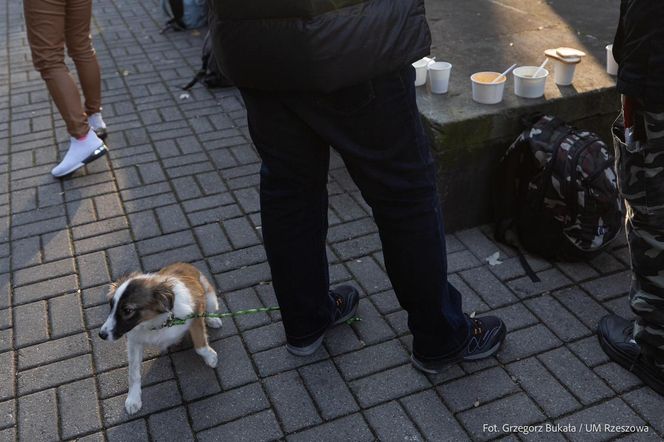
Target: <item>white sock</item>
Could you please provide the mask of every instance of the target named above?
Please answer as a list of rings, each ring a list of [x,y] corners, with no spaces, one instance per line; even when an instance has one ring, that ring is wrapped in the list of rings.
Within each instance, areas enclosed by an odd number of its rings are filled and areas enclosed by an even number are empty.
[[[96,131],[100,129],[106,129],[106,126],[102,118],[101,112],[100,112],[93,114],[88,117],[88,123],[91,128]]]
[[[87,135],[81,139],[71,138],[69,148],[63,159],[51,172],[54,177],[61,177],[69,174],[81,167],[106,153],[106,147],[103,142],[91,128]]]

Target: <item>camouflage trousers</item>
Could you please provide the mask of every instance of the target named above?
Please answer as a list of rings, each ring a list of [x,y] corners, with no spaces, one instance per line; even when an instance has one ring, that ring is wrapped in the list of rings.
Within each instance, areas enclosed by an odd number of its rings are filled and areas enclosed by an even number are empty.
[[[634,331],[634,338],[640,346],[643,354],[664,371],[664,113],[650,113],[636,107],[632,109],[635,137],[626,143],[615,133],[620,131],[614,127],[614,140],[619,189],[626,202],[626,229],[632,264],[632,281],[630,293],[630,301],[631,307],[636,316]]]

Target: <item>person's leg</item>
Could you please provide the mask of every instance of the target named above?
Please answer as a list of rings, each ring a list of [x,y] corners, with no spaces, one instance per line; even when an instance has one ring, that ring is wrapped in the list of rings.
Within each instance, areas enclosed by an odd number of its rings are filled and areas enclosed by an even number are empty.
[[[90,25],[92,13],[92,0],[67,0],[65,27],[66,44],[68,53],[74,62],[85,99],[85,111],[88,117],[101,111],[101,76],[100,69],[92,43],[90,31]]]
[[[329,147],[318,136],[282,104],[278,94],[244,90],[242,92],[247,111],[249,127],[252,139],[262,159],[260,175],[260,193],[262,233],[268,261],[271,269],[273,286],[279,303],[288,343],[292,345],[309,345],[312,337],[317,338],[333,321],[334,306],[328,294],[329,286],[328,266],[325,244],[327,229],[327,175],[329,163]]]
[[[66,124],[68,132],[74,138],[80,138],[85,136],[89,129],[78,89],[64,62],[66,0],[24,0],[24,8],[28,38],[35,68],[39,71],[46,84],[50,94]]]
[[[642,164],[634,170],[632,185],[638,184],[640,188],[626,194],[629,208],[626,225],[632,261],[633,276],[630,297],[631,308],[637,316],[634,329],[634,337],[643,352],[661,369],[664,377],[664,113],[657,114],[644,112],[639,118],[645,118],[645,125],[647,139],[646,146],[641,154]],[[642,191],[640,200],[636,190]]]
[[[409,314],[409,326],[413,334],[413,352],[421,361],[459,358],[471,335],[469,321],[462,311],[460,293],[448,283],[445,241],[440,206],[436,189],[435,166],[416,105],[412,69],[408,68],[370,82],[307,101],[303,98],[293,99],[293,107],[298,109],[298,115],[341,154],[349,171],[372,210],[379,229],[387,271],[399,301]]]
[[[646,114],[634,109],[634,101],[625,98],[624,113],[629,121],[634,121],[635,139],[625,144],[619,136],[614,136],[619,189],[626,202],[626,229],[632,264],[632,282],[630,292],[630,305],[637,318],[632,321],[614,314],[603,317],[598,326],[598,338],[603,349],[614,361],[633,373],[657,392],[664,395],[664,114]]]

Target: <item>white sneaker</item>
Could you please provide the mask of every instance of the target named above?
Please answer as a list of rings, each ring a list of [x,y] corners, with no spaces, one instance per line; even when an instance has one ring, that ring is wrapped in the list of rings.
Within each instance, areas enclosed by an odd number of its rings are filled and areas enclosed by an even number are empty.
[[[90,127],[97,135],[100,139],[104,140],[107,135],[107,128],[103,120],[100,112],[93,114],[88,117],[88,123]]]
[[[51,172],[54,177],[62,177],[70,174],[76,170],[104,155],[107,153],[107,148],[102,140],[96,134],[91,128],[84,139],[79,140],[72,137],[70,143],[69,149],[66,153],[64,158]]]

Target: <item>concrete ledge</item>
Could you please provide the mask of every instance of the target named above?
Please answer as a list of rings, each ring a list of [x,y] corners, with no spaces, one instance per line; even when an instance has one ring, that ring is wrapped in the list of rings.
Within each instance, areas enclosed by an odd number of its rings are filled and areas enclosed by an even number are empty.
[[[605,46],[612,41],[619,14],[619,0],[600,0],[543,2],[530,0],[469,0],[465,2],[446,0],[427,0],[427,9],[433,37],[432,55],[441,61],[450,61],[453,65],[450,89],[447,95],[431,95],[426,86],[418,88],[418,105],[431,134],[439,171],[439,189],[443,198],[447,229],[454,230],[491,221],[490,199],[492,175],[499,157],[522,129],[520,122],[521,116],[536,112],[552,113],[579,127],[597,132],[608,142],[610,124],[619,111],[619,99],[615,89],[615,78],[605,73]],[[551,62],[547,67],[551,72],[543,99],[523,99],[515,96],[511,74],[506,85],[504,101],[497,105],[483,105],[472,102],[470,74],[486,70],[501,71],[515,62],[521,65],[539,65],[543,60],[544,49],[569,45],[583,50],[589,54],[577,68],[574,85],[560,88],[553,82],[553,68]]]

